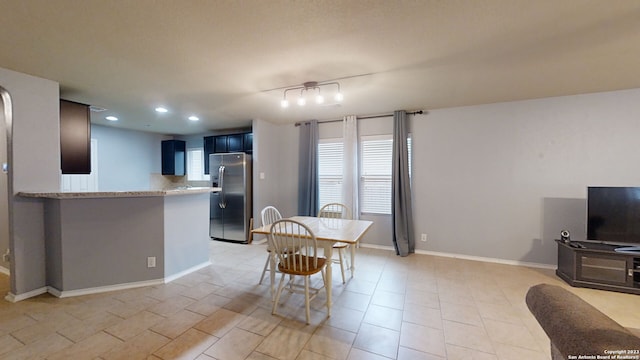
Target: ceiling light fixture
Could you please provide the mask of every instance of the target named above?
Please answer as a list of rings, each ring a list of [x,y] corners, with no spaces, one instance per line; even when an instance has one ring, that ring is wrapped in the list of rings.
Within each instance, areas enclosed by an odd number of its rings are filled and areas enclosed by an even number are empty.
[[[90,111],[95,112],[102,112],[107,110],[106,108],[98,107],[100,106],[90,105],[89,107]]]
[[[161,113],[165,113],[169,111],[166,108],[162,107],[157,107],[156,106],[155,111]]]
[[[286,94],[290,91],[300,90],[300,95],[296,101],[299,106],[305,106],[307,102],[306,96],[315,93],[315,104],[322,104],[325,102],[325,98],[322,94],[321,89],[323,87],[334,87],[338,89],[334,94],[334,100],[337,102],[343,102],[344,97],[340,89],[340,84],[337,82],[331,82],[321,83],[314,81],[309,81],[300,86],[284,89],[283,98],[280,103],[282,108],[289,108],[289,101]]]
[[[188,117],[188,120],[193,121],[199,121],[199,118],[197,116],[193,115],[192,115]]]
[[[118,118],[114,116],[106,116],[105,119],[111,121],[118,121]]]

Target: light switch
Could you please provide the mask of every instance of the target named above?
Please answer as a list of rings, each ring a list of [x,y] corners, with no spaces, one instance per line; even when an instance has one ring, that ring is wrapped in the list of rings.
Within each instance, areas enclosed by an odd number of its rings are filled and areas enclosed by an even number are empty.
[[[259,175],[260,180],[264,180],[265,178],[265,174],[264,172],[260,172]]]
[[[8,173],[8,163],[2,163],[2,172],[4,173]]]

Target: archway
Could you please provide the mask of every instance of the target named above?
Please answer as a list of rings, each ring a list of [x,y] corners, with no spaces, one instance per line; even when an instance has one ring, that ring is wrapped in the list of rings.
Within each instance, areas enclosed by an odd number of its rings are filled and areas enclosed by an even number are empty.
[[[11,224],[10,199],[12,195],[12,178],[10,174],[11,170],[12,158],[11,154],[12,124],[12,112],[11,99],[9,94],[5,89],[0,86],[0,191],[0,273],[0,293],[9,293],[13,287],[10,284],[7,277],[12,272],[12,264],[10,257],[12,246],[11,233]]]

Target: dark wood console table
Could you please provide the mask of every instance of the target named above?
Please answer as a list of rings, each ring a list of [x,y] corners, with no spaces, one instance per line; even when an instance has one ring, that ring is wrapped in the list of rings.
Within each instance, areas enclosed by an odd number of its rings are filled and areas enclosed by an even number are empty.
[[[558,244],[558,267],[555,274],[573,286],[615,291],[636,294],[640,294],[640,254],[624,253],[614,251],[618,246],[605,244],[585,242],[571,242],[575,245],[579,244],[584,247],[574,247],[560,240],[555,240]]]

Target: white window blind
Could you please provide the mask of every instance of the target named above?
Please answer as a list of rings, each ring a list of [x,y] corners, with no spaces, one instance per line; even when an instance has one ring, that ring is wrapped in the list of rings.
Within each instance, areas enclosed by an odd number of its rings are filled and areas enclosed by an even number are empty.
[[[333,202],[342,202],[343,159],[343,141],[340,137],[339,139],[323,139],[319,140],[318,149],[318,169],[319,191],[319,207],[325,204]]]
[[[187,180],[192,181],[204,181],[209,180],[209,176],[204,174],[204,152],[203,148],[194,148],[187,150]]]
[[[392,156],[392,139],[391,135],[383,135],[381,136],[363,136],[361,139],[361,177],[360,208],[362,213],[391,214],[391,178]]]
[[[411,186],[412,180],[412,141],[411,134],[409,134],[407,139],[408,159],[410,183]]]
[[[365,136],[361,137],[361,177],[360,208],[362,213],[391,214],[391,188],[392,156],[393,142],[392,135],[371,136]],[[410,136],[407,140],[409,160],[409,173],[411,174],[411,140]]]

